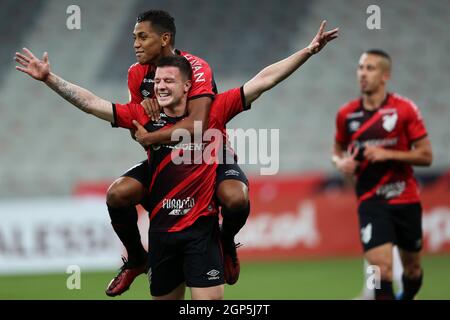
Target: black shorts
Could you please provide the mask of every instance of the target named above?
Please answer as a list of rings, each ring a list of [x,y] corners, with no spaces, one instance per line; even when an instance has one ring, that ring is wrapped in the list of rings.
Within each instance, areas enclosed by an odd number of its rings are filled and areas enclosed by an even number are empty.
[[[216,186],[218,186],[222,181],[231,179],[240,181],[249,186],[248,180],[245,174],[239,166],[235,160],[234,163],[226,164],[227,163],[219,164],[216,171],[217,175],[216,180]],[[130,177],[138,181],[147,189],[150,187],[150,174],[149,169],[148,160],[145,160],[132,167],[121,176],[124,177]]]
[[[216,170],[216,186],[217,186],[222,182],[225,180],[237,180],[243,182],[248,188],[249,184],[249,183],[247,178],[245,174],[236,162],[229,164],[223,163],[225,164],[219,164]]]
[[[160,296],[168,294],[185,281],[187,287],[210,287],[224,284],[223,260],[220,245],[218,217],[201,217],[191,226],[184,230],[177,232],[149,232],[149,271],[148,276],[150,284],[150,291],[152,296]]]
[[[146,159],[135,165],[129,169],[123,174],[122,173],[121,177],[130,177],[138,181],[147,189],[149,189],[150,185],[150,170],[148,162],[148,160]]]
[[[422,208],[420,203],[402,204],[390,204],[371,201],[363,201],[358,208],[360,231],[360,238],[364,251],[366,251],[386,243],[391,243],[395,244],[402,249],[411,252],[417,252],[421,250],[422,246]]]

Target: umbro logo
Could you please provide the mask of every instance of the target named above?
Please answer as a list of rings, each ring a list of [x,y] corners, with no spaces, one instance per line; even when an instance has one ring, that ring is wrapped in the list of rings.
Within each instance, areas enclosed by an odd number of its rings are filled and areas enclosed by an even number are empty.
[[[228,169],[230,170],[225,171],[225,175],[228,176],[238,176],[240,175],[239,171],[232,169]]]
[[[360,125],[360,122],[354,120],[349,123],[349,128],[351,132],[355,132],[359,129]]]
[[[207,275],[212,276],[217,276],[220,272],[218,270],[212,269],[211,271],[207,272]]]
[[[206,273],[209,277],[208,276],[208,280],[215,280],[219,279],[219,277],[220,271],[214,269],[210,270],[210,271]]]

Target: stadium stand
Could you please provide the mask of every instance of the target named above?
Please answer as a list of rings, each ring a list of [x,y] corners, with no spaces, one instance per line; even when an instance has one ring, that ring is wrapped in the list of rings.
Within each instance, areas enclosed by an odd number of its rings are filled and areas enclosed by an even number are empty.
[[[382,11],[381,30],[364,29],[368,15],[365,10],[372,1],[347,1],[344,7],[340,2],[284,0],[280,2],[230,0],[225,8],[207,0],[177,1],[152,1],[153,7],[168,10],[175,16],[178,29],[176,46],[205,58],[214,68],[216,80],[221,91],[240,85],[264,66],[307,44],[322,19],[327,19],[330,27],[340,26],[340,39],[306,64],[301,70],[255,103],[252,111],[233,120],[231,127],[254,128],[280,128],[280,173],[316,171],[334,172],[329,160],[335,111],[342,104],[358,95],[355,77],[357,60],[363,49],[380,46],[392,54],[394,66],[391,89],[412,99],[420,106],[432,138],[435,155],[434,169],[448,168],[450,157],[448,150],[450,109],[450,94],[448,90],[450,63],[445,54],[450,51],[450,41],[446,28],[450,7],[446,1],[423,2],[419,0],[405,1],[376,1],[381,7],[385,4],[390,9]],[[66,9],[70,1],[31,1],[29,10],[12,14],[13,0],[2,1],[0,17],[0,38],[2,45],[0,71],[0,198],[68,195],[77,181],[112,179],[145,157],[141,147],[132,142],[127,132],[115,129],[74,109],[53,93],[14,70],[13,52],[25,45],[41,56],[44,50],[48,51],[53,70],[67,80],[81,85],[106,98],[122,102],[127,99],[126,72],[133,59],[131,33],[136,13],[149,8],[147,1],[139,0],[122,2],[101,0],[94,1],[78,0],[82,14],[82,30],[66,29]],[[248,165],[244,169],[251,174],[258,172],[258,166]]]

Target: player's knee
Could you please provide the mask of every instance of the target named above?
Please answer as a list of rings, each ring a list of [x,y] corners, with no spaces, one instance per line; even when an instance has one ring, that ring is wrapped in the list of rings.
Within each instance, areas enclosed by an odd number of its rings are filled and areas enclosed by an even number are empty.
[[[196,288],[195,291],[192,291],[192,296],[193,300],[223,300],[224,294],[224,289],[223,285],[214,287],[206,288]]]
[[[369,264],[378,268],[380,275],[381,280],[392,281],[393,275],[392,263],[385,259],[379,258],[377,259],[371,259],[371,261],[369,261]]]
[[[209,294],[207,300],[223,300],[223,291],[217,292]]]
[[[228,209],[233,212],[241,211],[245,210],[248,206],[248,199],[245,195],[237,193],[231,195],[224,204],[224,206]]]
[[[122,177],[109,186],[106,197],[108,206],[114,207],[116,208],[121,207],[125,207],[138,204],[137,200],[139,197],[137,194],[135,186],[134,186]]]
[[[221,195],[220,193],[219,199],[222,205],[222,206],[226,207],[229,211],[233,211],[233,212],[245,210],[249,204],[248,192],[245,188],[242,187],[238,188],[230,188],[222,190]]]

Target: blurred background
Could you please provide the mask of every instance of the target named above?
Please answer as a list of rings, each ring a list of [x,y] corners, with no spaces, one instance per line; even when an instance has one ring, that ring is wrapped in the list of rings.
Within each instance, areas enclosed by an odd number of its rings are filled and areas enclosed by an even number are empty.
[[[96,0],[28,0],[25,8],[12,0],[1,0],[0,21],[0,253],[0,299],[104,299],[103,290],[120,265],[122,249],[111,228],[105,202],[105,193],[109,183],[146,156],[140,146],[130,139],[129,133],[85,114],[70,105],[42,84],[15,70],[14,53],[26,47],[39,56],[48,50],[52,71],[110,101],[128,102],[127,69],[135,62],[132,34],[137,14],[148,9],[163,9],[171,13],[177,25],[176,47],[205,59],[213,69],[219,92],[240,86],[264,67],[308,45],[323,18],[328,21],[328,29],[340,27],[340,37],[311,59],[287,80],[265,94],[253,104],[252,110],[235,118],[229,128],[279,129],[279,175],[260,176],[260,165],[242,165],[251,182],[252,214],[238,238],[244,245],[239,252],[242,258],[242,277],[235,286],[226,288],[225,297],[231,299],[349,299],[357,296],[363,285],[363,269],[355,200],[352,190],[344,185],[330,162],[336,110],[359,94],[356,78],[357,63],[362,51],[372,48],[384,48],[393,58],[393,74],[388,89],[410,98],[420,107],[433,145],[434,162],[431,168],[416,170],[422,189],[425,243],[424,249],[425,283],[418,299],[450,299],[450,93],[449,88],[450,72],[448,23],[450,16],[450,0],[436,0],[425,2],[420,0],[380,1],[343,0],[337,1],[261,0],[213,2],[206,0],[132,0],[128,1]],[[68,290],[66,284],[68,265],[80,266],[82,273],[82,290]],[[131,290],[120,298],[145,299],[149,297],[146,278],[141,276]],[[69,30],[66,26],[68,6],[74,4],[81,8],[81,30]],[[373,3],[381,8],[381,30],[369,30],[365,24],[370,14],[365,11]],[[146,216],[141,212],[142,240],[146,242]]]

